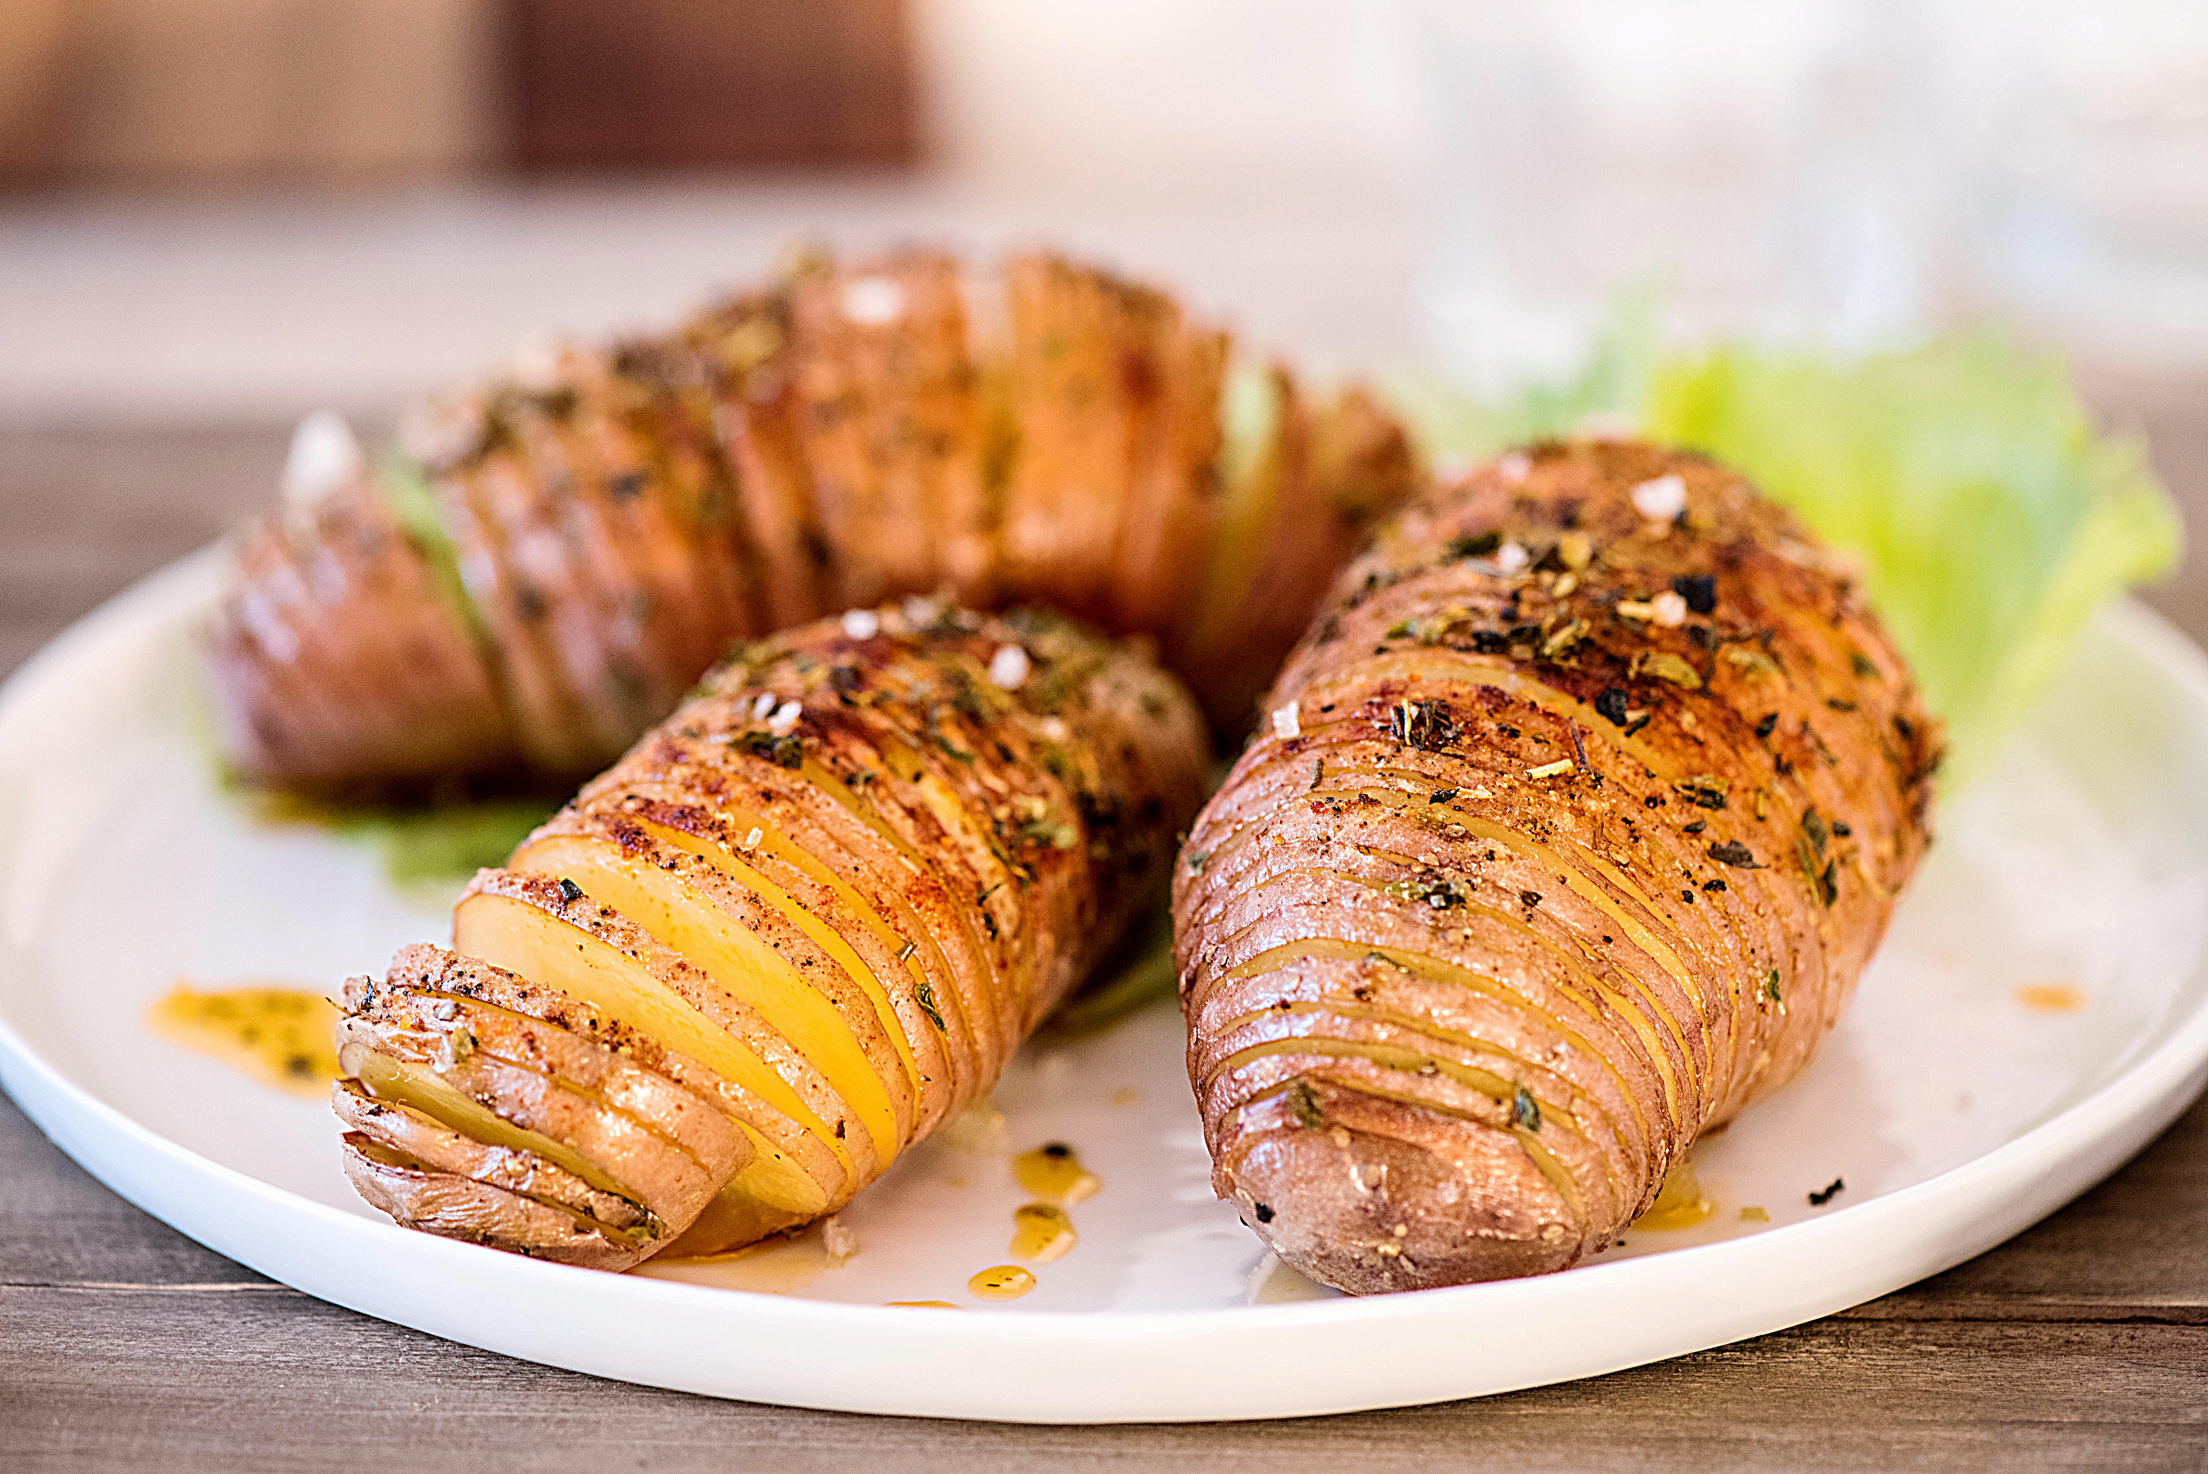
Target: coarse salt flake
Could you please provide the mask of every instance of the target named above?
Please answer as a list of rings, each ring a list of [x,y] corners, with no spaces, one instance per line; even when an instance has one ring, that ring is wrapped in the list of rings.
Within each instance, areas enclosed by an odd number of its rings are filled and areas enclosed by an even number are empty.
[[[843,631],[847,637],[860,640],[869,639],[879,633],[880,621],[876,613],[869,609],[852,609],[843,614],[841,623]]]
[[[1300,736],[1299,703],[1292,701],[1271,711],[1271,721],[1275,736],[1284,739]]]
[[[1054,741],[1064,741],[1068,735],[1068,729],[1062,718],[1052,715],[1044,718],[1039,725],[1042,734],[1048,739]]]
[[[1668,522],[1675,518],[1686,508],[1686,489],[1682,478],[1676,474],[1668,474],[1640,483],[1631,489],[1630,498],[1637,511],[1651,522]]]
[[[988,676],[993,685],[1005,690],[1017,690],[1026,680],[1031,670],[1031,660],[1021,645],[1008,643],[999,647],[994,654],[988,667]]]
[[[1521,452],[1511,451],[1497,461],[1497,472],[1505,483],[1515,485],[1524,482],[1530,472],[1531,466],[1530,458]]]
[[[1683,623],[1689,610],[1683,596],[1668,590],[1658,594],[1649,601],[1650,617],[1653,623],[1668,628],[1677,627]]]
[[[753,826],[740,843],[739,848],[744,851],[748,852],[755,849],[763,838],[763,829],[758,826]]]
[[[905,293],[898,283],[885,276],[871,275],[857,278],[847,283],[842,292],[843,313],[851,322],[863,326],[883,326],[897,320],[905,312]]]
[[[1522,570],[1528,565],[1530,558],[1525,547],[1514,541],[1502,543],[1494,555],[1497,567],[1505,574],[1512,574]]]
[[[764,721],[772,714],[777,704],[777,698],[772,692],[759,694],[751,708],[751,716],[753,720]]]
[[[786,736],[793,730],[801,714],[802,708],[797,700],[784,701],[767,720],[769,732],[776,736]]]

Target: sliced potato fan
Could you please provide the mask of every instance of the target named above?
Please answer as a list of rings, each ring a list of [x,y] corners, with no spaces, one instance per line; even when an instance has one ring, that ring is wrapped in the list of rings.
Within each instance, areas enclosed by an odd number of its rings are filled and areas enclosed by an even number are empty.
[[[1169,676],[1056,616],[989,618],[924,605],[822,622],[740,650],[691,701],[523,843],[504,868],[479,872],[454,911],[454,949],[405,948],[383,980],[347,984],[336,1098],[351,1177],[366,1199],[412,1227],[578,1264],[621,1268],[656,1252],[714,1253],[835,1210],[947,1115],[987,1091],[1016,1047],[1165,885],[1175,835],[1201,803],[1208,743],[1194,703]]]
[[[531,350],[498,379],[434,403],[411,419],[399,455],[319,509],[268,517],[246,534],[207,642],[230,758],[251,778],[274,785],[377,790],[502,769],[568,779],[603,767],[672,706],[728,642],[888,598],[947,590],[975,608],[1045,602],[1113,630],[1151,635],[1223,732],[1246,727],[1252,699],[1359,535],[1419,480],[1405,430],[1359,390],[1319,393],[1276,366],[1240,364],[1228,333],[1194,319],[1169,294],[1048,253],[1017,254],[987,276],[938,251],[907,250],[860,258],[808,257],[768,288],[722,302],[665,336]]]
[[[1690,454],[1607,442],[1533,447],[1413,502],[1348,567],[1267,699],[1275,714],[1196,822],[1175,878],[1176,946],[1194,1082],[1214,1159],[1214,1185],[1290,1265],[1355,1292],[1405,1289],[1561,1269],[1605,1248],[1650,1202],[1689,1143],[1794,1075],[1835,1021],[1925,846],[1938,738],[1907,671],[1844,570],[1737,474]]]

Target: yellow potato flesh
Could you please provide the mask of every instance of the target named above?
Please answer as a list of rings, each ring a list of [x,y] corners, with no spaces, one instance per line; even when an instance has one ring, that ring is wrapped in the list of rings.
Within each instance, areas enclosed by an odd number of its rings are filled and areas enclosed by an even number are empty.
[[[807,760],[802,774],[821,791],[878,834],[921,875],[942,884],[941,879],[927,857],[900,835],[895,827],[874,810],[870,802],[856,794],[833,773],[812,760]],[[990,955],[983,949],[967,908],[951,907],[949,914],[965,944],[966,953],[982,975],[994,982],[996,977]],[[934,937],[911,908],[888,896],[912,917],[915,926],[928,945],[941,952]],[[966,1020],[963,1026],[970,1030],[977,1028],[973,1020]],[[953,998],[953,1007],[963,1007]]]
[[[454,914],[455,950],[597,1006],[608,1017],[701,1062],[817,1137],[849,1172],[850,1159],[819,1118],[759,1056],[621,951],[529,904],[506,896],[478,892],[463,899]],[[827,1205],[824,1188],[748,1122],[737,1121],[755,1146],[756,1156],[725,1191],[810,1217]]]
[[[880,897],[906,921],[910,934],[894,928],[870,900],[808,852],[777,832],[760,814],[727,805],[722,816],[733,830],[746,832],[756,827],[760,832],[759,850],[795,867],[833,892],[848,913],[904,964],[915,988],[933,988],[924,952],[947,979],[951,967],[932,933],[912,907],[888,889]],[[717,864],[735,859],[724,847],[648,821],[643,822],[657,836]],[[919,1078],[906,1037],[885,992],[876,994],[876,1004],[916,1082]],[[955,991],[948,986],[940,991],[954,995],[940,998],[941,1006],[963,1018]],[[879,833],[885,831],[879,823],[846,804]]]
[[[557,1140],[514,1124],[455,1087],[427,1067],[379,1053],[358,1050],[358,1057],[349,1061],[353,1075],[374,1097],[406,1106],[479,1143],[532,1153],[576,1176],[593,1187],[635,1201],[635,1195],[596,1164]]]
[[[665,844],[692,854],[785,912],[798,927],[837,962],[867,995],[916,1092],[922,1083],[908,1041],[883,983],[840,933],[722,846],[646,820],[643,826]],[[905,940],[894,935],[856,892],[794,846],[774,836],[774,853],[786,860],[799,855],[808,876],[827,885],[850,911],[851,917],[900,952]],[[762,831],[761,845],[769,844],[768,831],[757,821],[750,822]]]
[[[1236,365],[1222,383],[1221,418],[1224,437],[1219,460],[1225,499],[1204,596],[1192,628],[1199,644],[1214,638],[1219,627],[1236,613],[1256,572],[1286,475],[1279,440],[1285,409],[1281,384],[1274,373],[1258,365]]]
[[[831,1002],[804,980],[796,968],[755,933],[729,917],[710,898],[678,876],[625,857],[610,842],[574,835],[553,835],[530,844],[512,859],[511,869],[570,879],[591,897],[609,905],[710,977],[733,997],[751,1006],[824,1076],[872,1136],[883,1165],[895,1157],[902,1144],[891,1100],[857,1039]],[[856,979],[866,970],[846,945],[761,877],[732,875],[820,942],[823,933],[835,948],[822,947]]]

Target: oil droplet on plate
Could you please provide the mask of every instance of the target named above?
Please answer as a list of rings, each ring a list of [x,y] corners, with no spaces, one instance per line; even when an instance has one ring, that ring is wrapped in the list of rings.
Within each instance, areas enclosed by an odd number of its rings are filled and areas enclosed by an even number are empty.
[[[1707,1221],[1715,1211],[1715,1205],[1701,1191],[1689,1158],[1683,1156],[1671,1169],[1650,1208],[1633,1222],[1632,1229],[1671,1230],[1692,1227]]]
[[[1310,1279],[1281,1261],[1276,1254],[1268,1251],[1247,1276],[1245,1291],[1247,1303],[1251,1305],[1281,1304],[1340,1297],[1340,1292]]]
[[[1101,1188],[1100,1180],[1085,1169],[1071,1147],[1059,1142],[1051,1142],[1012,1158],[1013,1175],[1023,1190],[1038,1198],[1070,1206],[1094,1196]]]
[[[1024,1205],[1013,1212],[1015,1231],[1008,1250],[1015,1258],[1042,1263],[1054,1262],[1069,1253],[1078,1242],[1078,1235],[1064,1209],[1050,1204],[1037,1202]]]
[[[964,1308],[951,1302],[942,1300],[908,1300],[900,1301],[884,1302],[888,1308],[937,1308],[960,1309]]]
[[[2087,1001],[2084,992],[2076,986],[2064,983],[2047,982],[2021,986],[2016,991],[2017,1000],[2030,1009],[2053,1012],[2068,1012],[2080,1010]]]
[[[1743,1206],[1739,1212],[1739,1216],[1742,1221],[1755,1222],[1770,1222],[1768,1210],[1760,1206]]]
[[[778,1234],[724,1253],[656,1257],[632,1272],[643,1276],[767,1294],[794,1294],[812,1287],[831,1265],[819,1232],[801,1230]]]
[[[305,1095],[321,1095],[340,1071],[332,1038],[339,1011],[328,999],[313,991],[267,985],[201,992],[182,982],[154,1003],[147,1014],[150,1026],[165,1038],[227,1062],[275,1087]]]
[[[1020,1298],[1034,1289],[1037,1282],[1035,1275],[1024,1267],[1013,1265],[1000,1265],[977,1272],[968,1282],[968,1291],[980,1299],[996,1301],[1008,1301]]]

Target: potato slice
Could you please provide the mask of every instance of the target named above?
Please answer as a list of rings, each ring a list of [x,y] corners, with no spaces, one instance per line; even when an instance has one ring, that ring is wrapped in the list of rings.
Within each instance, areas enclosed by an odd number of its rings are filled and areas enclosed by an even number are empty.
[[[846,1105],[807,1060],[749,1006],[729,996],[707,976],[612,909],[552,880],[502,870],[480,872],[454,912],[455,949],[597,1006],[612,1018],[701,1062],[768,1108],[738,1117],[763,1150],[747,1170],[752,1190],[769,1194],[777,1207],[841,1203],[856,1189],[861,1159],[872,1164],[871,1140],[855,1120],[846,1123]]]
[[[949,574],[945,543],[981,493],[982,431],[957,261],[941,253],[910,250],[846,264],[819,263],[799,276],[793,288],[793,374],[801,405],[797,419],[821,530],[835,554],[829,570],[835,602],[863,607],[900,593],[932,589]]]
[[[417,783],[446,773],[498,767],[514,742],[475,635],[421,544],[396,516],[381,488],[363,478],[311,507],[264,518],[235,545],[233,585],[209,633],[210,664],[227,753],[251,776],[315,788]]]
[[[705,1065],[616,1020],[590,1002],[536,984],[509,971],[435,947],[413,944],[396,953],[388,978],[424,991],[479,999],[512,1013],[543,1019],[558,1026],[575,1039],[591,1041],[715,1104],[750,1141],[755,1155],[705,1208],[697,1227],[684,1235],[684,1253],[708,1252],[801,1223],[826,1210],[828,1187],[842,1171],[825,1147],[758,1098]],[[714,1240],[714,1226],[746,1237]],[[749,1123],[766,1122],[765,1132]]]
[[[828,550],[813,503],[812,476],[802,451],[798,396],[791,371],[789,302],[786,290],[750,294],[720,304],[692,320],[680,337],[700,365],[737,490],[736,512],[745,543],[756,558],[758,586],[755,592],[767,626],[784,629],[814,618],[830,606],[824,587]]]
[[[1232,342],[1226,333],[1191,325],[1176,311],[1157,358],[1162,377],[1159,406],[1136,446],[1129,487],[1111,561],[1114,628],[1163,632],[1173,628],[1206,566],[1217,529],[1222,438],[1219,404]]]
[[[611,1270],[625,1269],[645,1256],[651,1240],[609,1228],[569,1209],[456,1173],[434,1169],[355,1131],[343,1137],[343,1166],[348,1179],[362,1198],[404,1226],[569,1264]]]
[[[841,829],[821,825],[769,789],[749,790],[750,806],[731,797],[711,769],[626,785],[612,805],[667,843],[687,850],[713,864],[732,863],[759,874],[823,922],[832,919],[844,941],[861,959],[885,1022],[909,1054],[917,1095],[913,1133],[916,1140],[969,1098],[967,1083],[981,1072],[960,1002],[964,990],[932,928],[901,889],[917,879],[877,835],[831,803],[834,814],[850,819]],[[946,1026],[960,1020],[956,1043]]]
[[[488,1185],[582,1214],[612,1229],[641,1231],[656,1237],[658,1220],[630,1197],[598,1188],[527,1147],[488,1143],[449,1126],[423,1110],[372,1095],[357,1079],[332,1081],[332,1109],[349,1129],[429,1170],[463,1176]]]
[[[625,1177],[652,1209],[672,1219],[683,1220],[753,1155],[748,1141],[732,1121],[707,1100],[598,1041],[578,1037],[556,1024],[476,999],[418,991],[388,979],[380,987],[361,981],[346,990],[360,1025],[376,1031],[385,1052],[397,1058],[431,1062],[447,1082],[497,1110],[505,1119],[554,1137],[594,1163],[621,1163],[606,1174]],[[654,1139],[627,1145],[640,1129]]]
[[[444,1041],[348,1017],[339,1026],[340,1058],[347,1075],[375,1096],[410,1107],[487,1143],[529,1150],[600,1189],[632,1197],[663,1220],[688,1221],[728,1176],[711,1177],[697,1160],[629,1116],[528,1068],[478,1053],[456,1063],[433,1053]],[[608,1163],[619,1164],[616,1178]]]
[[[1020,437],[1003,496],[1002,554],[1005,589],[1015,597],[1039,599],[1086,618],[1110,618],[1114,572],[1112,563],[1137,467],[1164,424],[1165,354],[1176,312],[1164,294],[1045,253],[1014,256],[1004,267],[1011,333],[1010,404]]]
[[[598,833],[542,832],[517,851],[510,864],[514,870],[569,880],[622,914],[751,1008],[817,1069],[869,1130],[879,1161],[891,1161],[900,1149],[912,1117],[911,1079],[857,977],[867,970],[834,935],[755,873],[750,886],[694,856],[668,848],[630,821],[569,819]],[[824,937],[836,952],[817,945]]]

